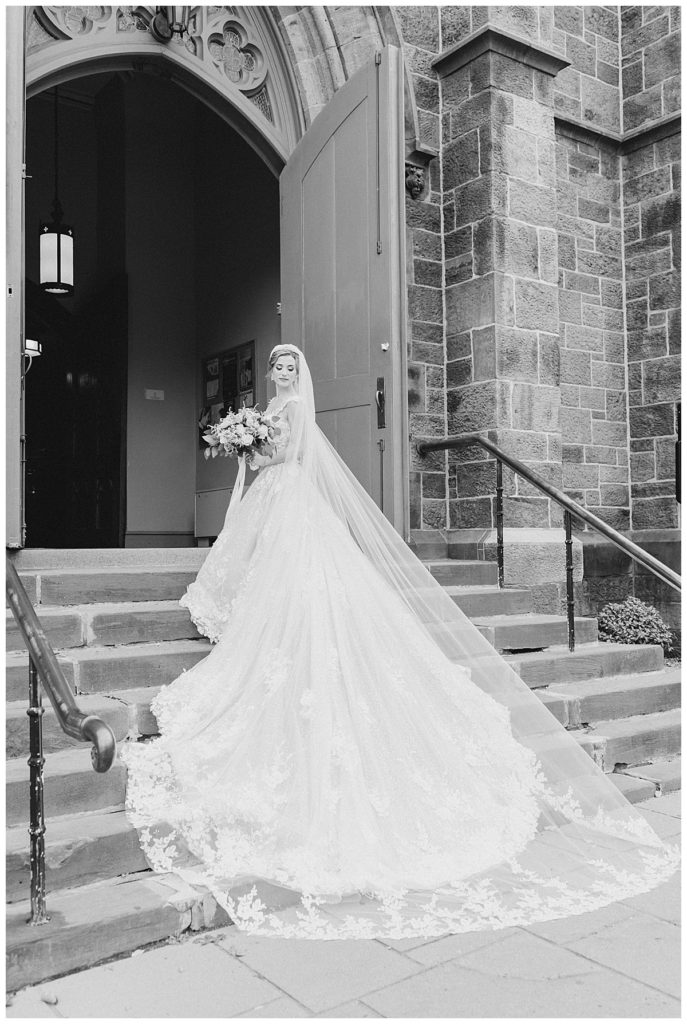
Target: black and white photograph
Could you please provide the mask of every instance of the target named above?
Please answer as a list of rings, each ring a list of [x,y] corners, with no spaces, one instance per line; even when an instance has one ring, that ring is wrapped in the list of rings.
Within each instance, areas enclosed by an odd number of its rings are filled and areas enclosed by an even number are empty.
[[[431,4],[362,7],[340,6],[5,6],[6,1017],[114,1019],[321,1018],[585,1020],[680,1019],[681,618],[681,5]]]

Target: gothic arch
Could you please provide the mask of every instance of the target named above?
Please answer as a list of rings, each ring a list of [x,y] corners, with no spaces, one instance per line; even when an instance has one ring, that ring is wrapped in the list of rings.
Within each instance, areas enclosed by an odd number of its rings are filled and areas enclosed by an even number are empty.
[[[155,7],[35,6],[27,10],[26,75],[28,97],[63,81],[102,71],[128,69],[158,74],[170,78],[208,104],[251,144],[277,175],[306,127],[291,66],[273,19],[267,8],[198,6],[191,8],[188,35],[182,40],[158,43],[149,30]]]
[[[241,7],[200,5],[190,8],[189,34],[184,41],[156,42],[149,30],[155,7],[103,6],[36,6],[27,8],[27,92],[29,96],[68,79],[117,68],[146,71],[170,77],[206,103],[240,132],[277,175],[303,133],[339,88],[386,43],[402,47],[402,35],[391,7]],[[405,73],[407,154],[421,152],[413,90]]]

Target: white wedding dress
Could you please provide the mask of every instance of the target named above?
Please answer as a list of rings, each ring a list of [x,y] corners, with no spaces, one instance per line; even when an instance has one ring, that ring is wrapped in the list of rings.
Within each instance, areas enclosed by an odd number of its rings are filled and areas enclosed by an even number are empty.
[[[122,753],[129,772],[127,807],[151,867],[208,887],[239,928],[266,935],[324,938],[429,936],[522,924],[581,913],[652,888],[673,873],[678,851],[663,842],[458,609],[407,548],[342,463],[315,424],[310,378],[303,354],[291,435],[284,405],[275,407],[286,462],[264,468],[228,518],[200,573],[182,600],[202,633],[217,642],[207,657],[159,692],[152,706],[162,735],[153,741],[125,744]],[[274,914],[263,901],[274,885],[283,889],[292,909]]]

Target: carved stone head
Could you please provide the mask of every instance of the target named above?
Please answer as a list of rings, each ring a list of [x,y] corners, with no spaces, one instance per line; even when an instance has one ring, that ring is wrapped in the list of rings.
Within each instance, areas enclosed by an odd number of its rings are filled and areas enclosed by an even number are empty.
[[[413,199],[418,199],[423,192],[425,180],[425,169],[411,164],[406,164],[405,169],[405,182],[406,190]]]

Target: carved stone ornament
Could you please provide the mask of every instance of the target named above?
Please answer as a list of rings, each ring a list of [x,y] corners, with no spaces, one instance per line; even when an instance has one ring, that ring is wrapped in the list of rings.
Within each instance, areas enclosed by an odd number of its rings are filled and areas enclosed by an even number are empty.
[[[424,189],[425,183],[425,169],[412,164],[405,164],[405,184],[406,190],[410,197],[415,200],[419,199]]]
[[[268,68],[261,42],[250,25],[245,24],[237,8],[199,5],[189,8],[187,30],[181,38],[175,36],[162,45],[177,52],[185,50],[190,56],[213,69],[212,73],[228,81],[256,106],[266,119],[274,123],[274,116]],[[150,27],[157,8],[148,6],[55,6],[34,7],[33,31],[29,30],[27,51],[30,55],[54,45],[76,43],[94,36],[105,46],[136,37],[154,42]]]

